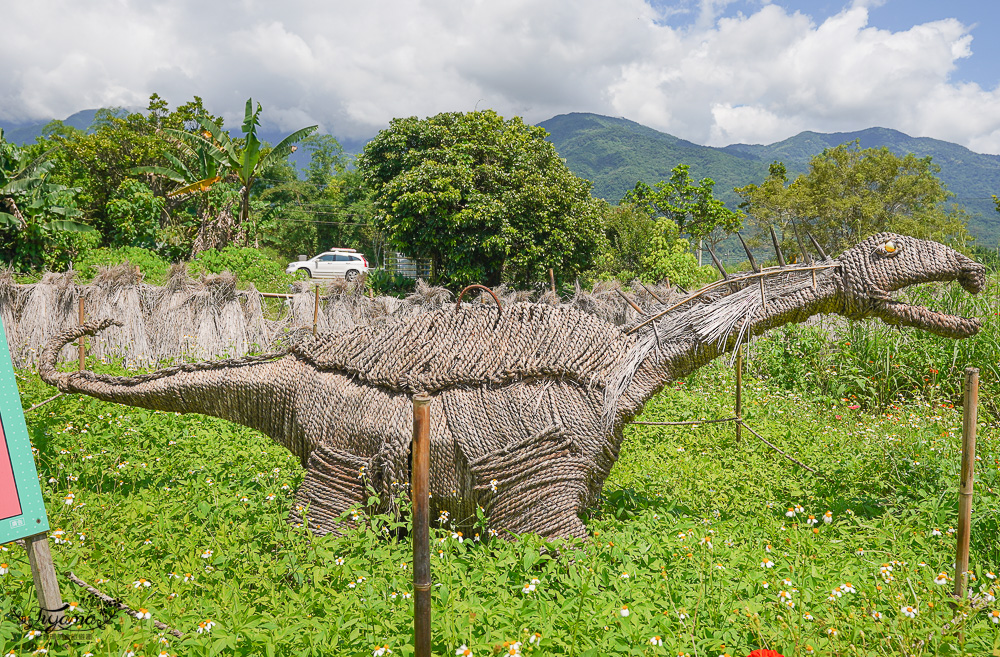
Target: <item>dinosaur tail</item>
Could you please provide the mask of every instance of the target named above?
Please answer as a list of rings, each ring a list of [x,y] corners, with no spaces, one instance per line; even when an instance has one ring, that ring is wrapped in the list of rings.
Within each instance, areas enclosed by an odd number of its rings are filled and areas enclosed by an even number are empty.
[[[269,382],[273,380],[269,368],[276,367],[284,351],[224,360],[180,364],[137,376],[111,376],[87,371],[59,372],[56,368],[57,355],[66,344],[84,335],[92,335],[118,322],[112,318],[87,323],[61,332],[48,342],[39,360],[39,373],[43,381],[67,393],[82,393],[102,400],[155,410],[185,413],[194,412],[222,418],[261,430],[270,435],[274,430],[263,411],[274,404],[274,391],[268,389]],[[260,393],[252,396],[243,394],[248,387]]]
[[[57,371],[56,366],[58,356],[63,347],[73,341],[85,335],[91,336],[113,325],[122,326],[121,322],[109,318],[89,322],[66,330],[53,337],[46,345],[39,359],[38,372],[43,381],[58,388],[63,392],[85,392],[81,390],[70,389],[71,374]]]

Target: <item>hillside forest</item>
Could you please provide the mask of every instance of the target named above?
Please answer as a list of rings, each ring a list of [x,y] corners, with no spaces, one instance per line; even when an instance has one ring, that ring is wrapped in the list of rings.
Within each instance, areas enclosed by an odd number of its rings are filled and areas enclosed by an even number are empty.
[[[223,130],[223,119],[208,112],[199,97],[173,108],[155,93],[144,111],[99,110],[87,131],[54,120],[32,144],[18,145],[0,138],[0,261],[19,276],[36,276],[43,271],[84,270],[128,260],[151,272],[181,261],[204,263],[203,269],[261,270],[257,285],[284,287],[284,263],[336,247],[356,248],[380,266],[388,250],[431,261],[433,282],[455,288],[469,283],[508,284],[525,290],[546,284],[550,267],[562,287],[612,278],[693,285],[716,276],[699,247],[727,244],[727,266],[738,266],[746,253],[733,254],[731,235],[739,230],[753,248],[760,248],[770,228],[776,229],[787,255],[799,252],[793,229],[808,231],[831,254],[882,229],[941,240],[967,252],[974,248],[967,212],[952,203],[931,156],[898,155],[885,148],[863,148],[858,140],[825,148],[803,167],[775,161],[762,168],[753,183],[720,188],[711,177],[692,177],[690,162],[673,161],[668,174],[631,179],[620,197],[609,201],[594,195],[594,183],[575,174],[557,149],[558,135],[490,110],[395,119],[354,158],[334,138],[306,125],[270,145],[259,136],[264,108],[248,99],[240,132]],[[309,155],[301,169],[289,157],[301,148]],[[763,249],[757,258],[767,261],[774,253]]]

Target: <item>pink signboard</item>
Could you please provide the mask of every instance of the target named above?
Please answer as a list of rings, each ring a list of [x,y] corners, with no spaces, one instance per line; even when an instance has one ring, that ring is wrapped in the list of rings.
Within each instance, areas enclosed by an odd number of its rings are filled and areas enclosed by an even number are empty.
[[[31,444],[25,421],[21,400],[15,377],[3,328],[0,321],[0,544],[46,532],[49,528]]]
[[[21,515],[22,512],[11,460],[3,427],[2,417],[0,420],[0,520]]]

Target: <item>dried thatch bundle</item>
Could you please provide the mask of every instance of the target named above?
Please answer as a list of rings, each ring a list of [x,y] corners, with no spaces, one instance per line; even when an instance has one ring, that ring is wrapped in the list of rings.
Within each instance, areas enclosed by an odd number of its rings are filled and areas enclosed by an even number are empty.
[[[328,320],[322,310],[322,301],[320,301],[321,306],[318,315],[316,309],[316,292],[317,284],[306,281],[297,281],[292,288],[292,297],[288,298],[289,316],[287,322],[292,328],[307,327],[312,328],[315,314],[318,333],[327,331]]]
[[[158,294],[152,306],[151,313],[147,323],[149,339],[154,348],[154,357],[158,360],[167,360],[181,357],[192,342],[192,336],[195,332],[192,327],[192,319],[186,303],[190,296],[198,286],[197,282],[189,277],[184,264],[172,265],[166,285],[158,290]]]
[[[88,344],[88,355],[103,358],[120,357],[126,365],[135,366],[151,365],[155,363],[154,349],[149,342],[146,321],[151,309],[151,296],[142,284],[142,275],[138,268],[127,262],[114,267],[101,268],[91,284],[79,287],[84,299],[87,319],[98,319],[113,318],[123,323],[94,337]]]
[[[54,336],[69,328],[78,324],[78,302],[80,289],[75,283],[76,271],[71,271],[64,273],[46,273],[38,283],[27,285],[27,297],[22,308],[18,326],[19,345],[11,353],[15,364],[21,366],[35,362],[42,347]],[[74,348],[66,345],[59,354],[59,361],[68,360],[76,356]]]
[[[506,284],[502,284],[493,289],[493,291],[501,301],[504,307],[517,303],[530,303],[533,299],[535,295],[533,291],[529,290],[518,290],[511,288]],[[487,299],[492,303],[492,299]]]
[[[442,308],[443,306],[452,301],[454,295],[446,288],[428,285],[423,279],[417,279],[414,291],[404,299],[408,302],[410,311],[409,314],[420,314]]]
[[[624,324],[630,316],[628,312],[635,314],[618,293],[622,285],[616,280],[610,281],[600,281],[595,284],[590,292],[585,291],[577,284],[575,294],[568,304],[573,307],[586,313],[594,315],[603,320],[618,325]]]
[[[406,314],[409,309],[409,304],[405,301],[396,297],[386,296],[379,296],[372,300],[368,316],[369,324],[376,324],[382,322],[393,321]]]
[[[201,281],[202,286],[191,295],[187,303],[190,309],[190,317],[194,320],[192,333],[195,339],[192,354],[198,358],[209,358],[220,355],[233,356],[246,353],[250,348],[246,338],[245,321],[236,288],[236,277],[226,271],[224,274],[204,276]]]
[[[3,325],[9,350],[13,357],[16,352],[17,348],[20,343],[18,322],[26,297],[24,286],[19,285],[14,282],[12,269],[0,269],[0,321]],[[16,360],[15,364],[20,365]]]
[[[367,295],[366,276],[362,275],[354,281],[349,282],[343,279],[335,279],[328,284],[324,299],[326,303],[320,311],[326,318],[326,330],[333,332],[347,331],[359,325],[368,325],[375,314],[372,301]]]
[[[155,346],[156,358],[163,360],[178,358],[206,359],[219,356],[244,354],[253,349],[258,349],[270,343],[272,333],[263,318],[260,295],[257,291],[237,292],[235,277],[227,272],[219,275],[206,275],[200,281],[191,280],[182,267],[174,269],[166,287],[152,310],[149,322],[151,341]]]
[[[251,351],[265,351],[273,340],[274,336],[272,331],[264,317],[263,311],[264,307],[264,300],[259,291],[251,284],[247,290],[238,292],[240,303],[244,316],[244,322],[246,339],[251,346]]]

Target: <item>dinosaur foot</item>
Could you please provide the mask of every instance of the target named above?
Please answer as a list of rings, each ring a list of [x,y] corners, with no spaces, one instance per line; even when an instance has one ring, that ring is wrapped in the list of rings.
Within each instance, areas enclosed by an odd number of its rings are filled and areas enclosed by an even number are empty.
[[[473,460],[470,465],[476,480],[476,491],[493,528],[505,539],[521,533],[533,533],[550,538],[567,537],[586,538],[586,529],[577,514],[587,494],[586,477],[588,466],[570,432],[561,427],[552,426],[539,433]]]
[[[357,524],[350,516],[343,517],[353,510],[361,510],[365,505],[366,497],[365,478],[370,466],[370,460],[337,450],[321,447],[312,452],[306,466],[307,474],[296,495],[296,505],[290,515],[290,522],[303,522],[318,535],[333,533],[338,536]]]

